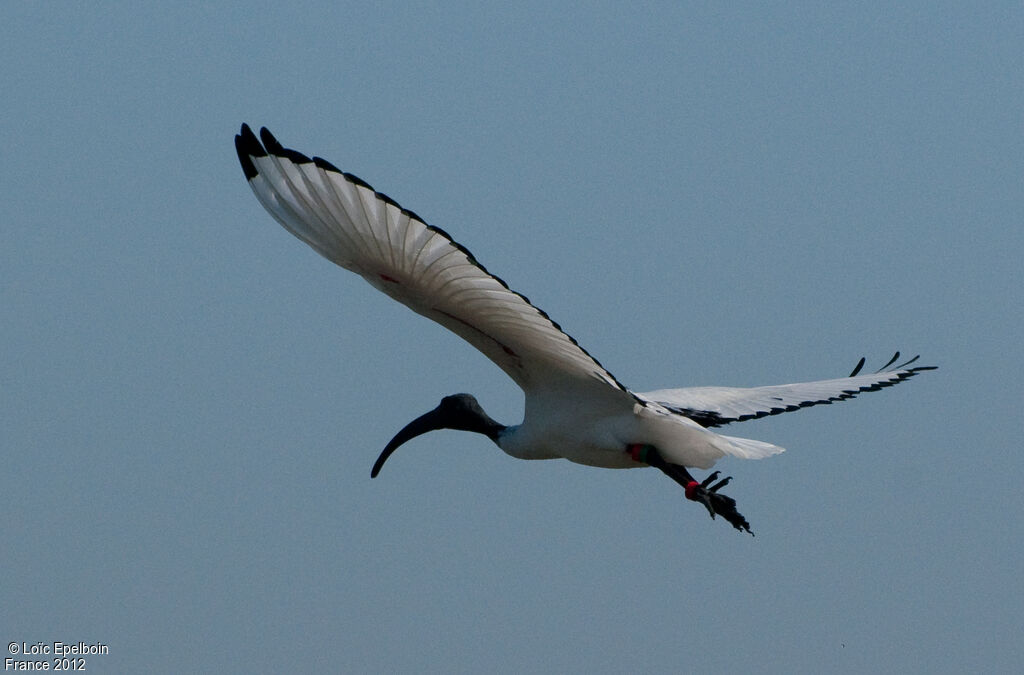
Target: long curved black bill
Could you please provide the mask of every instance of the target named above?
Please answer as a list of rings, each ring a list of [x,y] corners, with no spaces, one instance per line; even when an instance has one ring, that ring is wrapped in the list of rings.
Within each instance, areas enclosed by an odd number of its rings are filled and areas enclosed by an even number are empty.
[[[398,432],[394,438],[390,441],[378,457],[371,470],[371,478],[375,478],[390,455],[400,446],[415,437],[434,430],[445,428],[442,416],[437,408],[415,419]]]

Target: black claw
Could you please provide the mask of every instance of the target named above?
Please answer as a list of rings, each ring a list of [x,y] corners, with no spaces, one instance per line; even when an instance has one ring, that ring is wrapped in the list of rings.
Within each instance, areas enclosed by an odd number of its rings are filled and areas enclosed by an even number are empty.
[[[712,487],[708,488],[710,492],[717,492],[721,488],[728,484],[732,479],[731,475],[714,484]]]
[[[650,465],[658,468],[684,488],[687,499],[704,504],[712,520],[720,515],[738,530],[753,534],[746,519],[736,510],[736,502],[732,498],[717,492],[731,481],[731,476],[714,483],[720,474],[719,470],[713,472],[700,483],[682,466],[665,461],[656,449],[649,447],[646,462]]]
[[[716,470],[706,477],[704,481],[700,484],[702,488],[706,488],[709,485],[720,475],[720,471]]]

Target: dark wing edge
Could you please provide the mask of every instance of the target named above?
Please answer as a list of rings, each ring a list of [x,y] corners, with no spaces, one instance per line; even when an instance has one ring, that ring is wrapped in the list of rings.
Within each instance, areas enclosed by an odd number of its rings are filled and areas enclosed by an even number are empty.
[[[859,375],[866,359],[862,358],[849,376],[841,379],[749,388],[705,387],[658,391],[639,394],[642,398],[654,401],[672,412],[686,417],[707,428],[720,427],[731,423],[746,421],[851,399],[861,394],[881,390],[903,382],[922,372],[936,370],[937,366],[924,366],[906,367],[918,360],[918,355],[888,370],[899,359],[900,353],[896,352],[895,356],[884,366],[873,374]]]

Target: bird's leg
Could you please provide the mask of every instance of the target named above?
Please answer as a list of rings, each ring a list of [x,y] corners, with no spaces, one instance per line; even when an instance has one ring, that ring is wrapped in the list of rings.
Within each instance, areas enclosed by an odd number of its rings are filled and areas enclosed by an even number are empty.
[[[719,514],[738,530],[747,532],[753,535],[746,520],[736,509],[736,501],[717,491],[730,482],[731,476],[715,482],[720,474],[717,470],[712,473],[701,482],[696,480],[685,467],[666,461],[654,446],[634,444],[627,447],[627,451],[634,460],[657,468],[684,487],[686,498],[703,504],[713,519]]]

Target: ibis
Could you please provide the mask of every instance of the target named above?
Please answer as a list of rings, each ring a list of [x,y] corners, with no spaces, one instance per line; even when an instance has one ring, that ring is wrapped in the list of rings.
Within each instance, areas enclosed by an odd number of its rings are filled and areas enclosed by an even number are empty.
[[[394,450],[418,436],[442,428],[482,433],[509,456],[522,459],[563,459],[590,466],[612,468],[655,467],[683,486],[685,497],[704,506],[712,517],[721,516],[739,531],[752,532],[733,499],[720,492],[731,478],[719,479],[717,470],[699,482],[689,470],[708,470],[722,457],[762,458],[782,452],[784,448],[764,442],[724,435],[715,430],[725,425],[839,401],[894,385],[934,367],[914,365],[917,357],[899,363],[899,353],[877,372],[862,375],[863,357],[848,377],[820,381],[748,388],[696,387],[637,393],[626,387],[544,312],[491,273],[473,255],[450,236],[357,177],[320,158],[283,147],[265,127],[258,136],[244,123],[234,141],[243,173],[259,202],[283,227],[329,261],[358,274],[377,289],[463,338],[501,368],[525,393],[524,418],[519,425],[505,425],[491,418],[472,395],[461,393],[444,397],[438,406],[407,424],[384,448],[370,471],[375,478]]]

